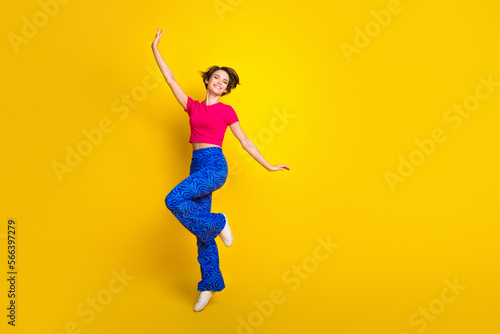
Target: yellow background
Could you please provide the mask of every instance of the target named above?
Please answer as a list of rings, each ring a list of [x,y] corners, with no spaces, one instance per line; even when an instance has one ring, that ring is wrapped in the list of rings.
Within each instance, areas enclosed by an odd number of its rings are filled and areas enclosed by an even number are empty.
[[[389,1],[219,1],[229,7],[219,14],[211,1],[73,1],[60,5],[57,13],[44,22],[38,1],[7,2],[1,12],[1,224],[2,279],[0,284],[2,333],[354,333],[407,334],[422,333],[498,333],[499,185],[498,135],[500,86],[455,130],[443,118],[446,110],[474,95],[480,76],[500,82],[499,9],[498,1],[458,1],[402,0],[390,23],[373,33],[369,44],[347,59],[341,51],[342,42],[355,46],[356,28],[375,27],[372,11],[387,10]],[[217,240],[226,289],[214,296],[203,312],[193,312],[200,277],[194,237],[186,231],[164,205],[164,196],[189,173],[191,153],[188,118],[163,81],[124,115],[111,106],[124,95],[140,91],[150,68],[158,72],[150,46],[158,26],[166,30],[159,48],[186,93],[199,101],[206,93],[198,72],[214,64],[236,68],[242,84],[221,101],[235,107],[241,126],[271,164],[289,164],[291,171],[269,173],[243,151],[228,128],[223,151],[232,168],[227,183],[213,195],[213,212],[226,212],[234,234],[234,245],[227,249]],[[18,267],[17,327],[7,326],[6,235],[8,218],[16,219]],[[393,192],[384,176],[387,171],[397,173],[400,155],[407,159],[418,148],[414,141],[430,138],[434,128],[442,128],[447,137],[404,182],[396,184]],[[71,173],[64,173],[60,183],[52,166],[54,161],[65,164],[67,146],[74,149],[86,139],[82,131],[95,129],[108,118],[114,126]],[[23,25],[37,15],[41,27],[15,50],[8,36],[22,35]],[[91,321],[77,309],[95,297],[113,297]],[[314,257],[320,238],[340,245],[326,259]],[[123,272],[132,277],[118,292],[110,295],[109,283],[119,290],[112,271]],[[464,287],[452,303],[443,303],[442,295],[453,297],[445,282],[455,281]],[[414,313],[430,307],[439,314],[429,320]],[[311,271],[305,276],[290,272],[296,266]],[[281,303],[263,303],[281,291]],[[259,302],[268,306],[267,313],[258,309]],[[287,112],[286,122],[275,119]]]

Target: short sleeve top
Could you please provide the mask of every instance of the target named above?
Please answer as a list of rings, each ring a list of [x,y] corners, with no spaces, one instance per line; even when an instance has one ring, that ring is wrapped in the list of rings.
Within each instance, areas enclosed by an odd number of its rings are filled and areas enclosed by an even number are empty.
[[[228,126],[238,121],[239,121],[238,117],[234,109],[229,105],[224,104],[220,102],[207,106],[204,101],[202,102],[196,101],[189,97],[188,98],[187,105],[185,110],[188,114],[191,129],[191,133],[189,141],[190,143],[195,142],[215,144],[222,147],[224,136]]]

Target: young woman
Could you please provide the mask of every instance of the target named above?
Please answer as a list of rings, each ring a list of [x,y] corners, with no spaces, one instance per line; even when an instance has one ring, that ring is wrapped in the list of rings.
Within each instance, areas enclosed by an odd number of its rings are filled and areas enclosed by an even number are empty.
[[[211,213],[211,206],[212,192],[220,188],[225,183],[228,172],[228,166],[222,151],[222,143],[228,126],[246,151],[268,171],[290,170],[287,165],[270,165],[262,156],[257,148],[247,137],[240,126],[238,117],[231,106],[219,102],[220,97],[230,93],[239,83],[239,77],[233,69],[226,67],[211,66],[206,72],[201,72],[206,89],[206,96],[204,102],[195,101],[186,95],[176,81],[172,71],[162,57],[158,47],[163,32],[158,28],[152,47],[156,61],[161,71],[177,100],[188,114],[190,119],[191,135],[189,141],[192,145],[193,151],[189,177],[180,182],[166,197],[165,201],[167,207],[178,220],[197,238],[198,258],[201,269],[202,280],[198,284],[199,297],[194,309],[199,312],[205,307],[213,293],[223,290],[225,286],[219,266],[218,248],[214,239],[219,235],[226,247],[231,246],[233,241],[232,233],[226,216],[222,213]]]

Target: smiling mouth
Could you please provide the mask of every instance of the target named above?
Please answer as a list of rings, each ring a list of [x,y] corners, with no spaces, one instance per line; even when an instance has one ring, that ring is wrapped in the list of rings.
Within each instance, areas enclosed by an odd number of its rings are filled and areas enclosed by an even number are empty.
[[[214,87],[220,90],[222,89],[222,87],[218,85],[214,84]]]

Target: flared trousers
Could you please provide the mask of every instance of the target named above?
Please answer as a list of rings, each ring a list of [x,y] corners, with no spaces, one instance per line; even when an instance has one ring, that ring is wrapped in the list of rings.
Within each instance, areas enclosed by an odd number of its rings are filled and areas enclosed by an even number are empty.
[[[212,192],[222,187],[227,178],[228,172],[227,162],[220,147],[207,147],[200,149],[194,150],[190,167],[190,175],[173,188],[166,197],[165,202],[167,207],[186,229],[197,237],[198,256],[201,272],[201,280],[198,284],[198,291],[221,291],[226,287],[219,266],[219,259],[218,250],[215,239],[224,227],[226,222],[223,213],[211,213]]]

